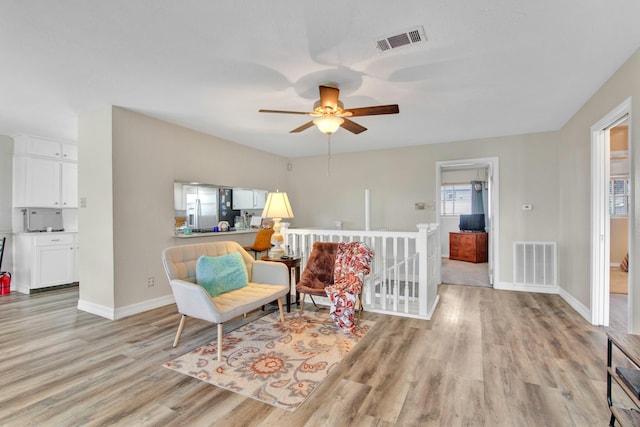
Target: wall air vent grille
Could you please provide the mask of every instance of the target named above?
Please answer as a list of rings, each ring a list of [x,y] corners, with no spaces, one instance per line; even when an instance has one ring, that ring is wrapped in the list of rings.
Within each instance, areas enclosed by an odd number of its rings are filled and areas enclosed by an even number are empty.
[[[420,27],[413,28],[403,32],[387,35],[376,41],[377,48],[381,52],[388,52],[403,47],[412,45],[425,43],[427,39],[425,35],[423,27],[419,26]]]
[[[518,241],[513,243],[514,284],[519,285],[557,286],[556,253],[556,242],[530,242]]]

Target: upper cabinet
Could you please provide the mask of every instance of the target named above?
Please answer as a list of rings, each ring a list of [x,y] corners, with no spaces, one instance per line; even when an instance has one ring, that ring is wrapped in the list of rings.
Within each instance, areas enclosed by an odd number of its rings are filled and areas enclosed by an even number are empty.
[[[42,138],[21,135],[14,138],[13,185],[13,207],[37,207],[78,208],[77,160],[77,146],[70,144],[64,144]]]
[[[232,207],[234,210],[247,209],[253,209],[253,191],[245,189],[234,188],[232,196]]]
[[[250,209],[263,209],[266,201],[267,192],[263,190],[247,189],[235,188],[233,191],[233,210]]]
[[[77,145],[67,144],[62,144],[62,159],[64,160],[77,162],[78,158],[78,150]]]
[[[256,209],[263,209],[265,205],[268,192],[263,190],[255,190],[253,191],[254,199],[254,204]]]
[[[78,156],[77,145],[60,143],[56,141],[39,137],[23,135],[14,136],[14,155],[21,155],[34,156],[52,159],[71,161],[78,161]]]

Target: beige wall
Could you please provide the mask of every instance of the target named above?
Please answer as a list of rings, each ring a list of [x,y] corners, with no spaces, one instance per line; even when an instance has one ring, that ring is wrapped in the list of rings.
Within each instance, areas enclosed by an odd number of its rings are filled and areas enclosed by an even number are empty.
[[[173,180],[196,181],[234,186],[286,190],[286,159],[158,120],[118,107],[109,107],[97,112],[82,114],[79,119],[79,196],[87,199],[87,208],[79,208],[80,236],[80,299],[84,302],[118,310],[125,307],[170,295],[170,289],[161,263],[160,254],[163,249],[174,244],[173,231],[174,221]],[[148,279],[155,276],[155,287],[148,287]]]
[[[312,226],[333,228],[336,220],[343,220],[345,228],[364,229],[364,189],[371,189],[371,228],[386,228],[392,230],[415,231],[418,223],[435,222],[435,210],[415,210],[414,202],[434,202],[438,194],[435,184],[435,165],[437,161],[491,157],[499,157],[500,186],[500,269],[495,282],[512,282],[512,244],[514,240],[556,241],[558,232],[558,186],[557,133],[538,134],[504,137],[357,153],[332,155],[331,175],[327,177],[326,156],[322,156],[290,160],[294,167],[290,174],[290,193],[298,203],[293,205],[296,226]],[[522,212],[521,205],[526,203],[533,204],[533,211]]]
[[[640,52],[638,49],[630,58],[585,104],[567,123],[560,132],[559,157],[561,167],[559,173],[559,186],[560,190],[559,209],[561,227],[559,231],[560,281],[565,291],[590,308],[590,272],[588,266],[590,262],[590,128],[630,96],[636,104],[640,98]],[[640,134],[632,130],[640,128],[640,114],[634,113],[631,118],[630,146],[635,164],[640,160]],[[633,208],[635,212],[640,212],[640,177],[636,169],[631,171]],[[634,254],[630,261],[630,265],[640,265],[640,240],[636,233],[635,240]],[[635,316],[632,322],[634,330],[640,330],[640,310],[635,310]],[[637,214],[630,223],[633,234],[640,230]],[[633,305],[640,308],[640,292],[635,292]],[[636,275],[631,286],[636,286],[639,280]]]

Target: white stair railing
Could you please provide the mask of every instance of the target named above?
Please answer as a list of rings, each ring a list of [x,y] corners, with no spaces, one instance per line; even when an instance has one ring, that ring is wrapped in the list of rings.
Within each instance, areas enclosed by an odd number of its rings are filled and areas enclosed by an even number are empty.
[[[290,252],[301,256],[301,268],[305,269],[314,242],[346,242],[361,241],[367,244],[375,253],[370,274],[365,277],[363,292],[363,304],[366,311],[424,319],[429,319],[438,302],[437,287],[439,280],[439,241],[438,224],[417,224],[418,232],[396,232],[380,230],[366,231],[307,229],[292,228],[285,231],[285,242]],[[328,304],[328,299],[316,298],[319,303]]]

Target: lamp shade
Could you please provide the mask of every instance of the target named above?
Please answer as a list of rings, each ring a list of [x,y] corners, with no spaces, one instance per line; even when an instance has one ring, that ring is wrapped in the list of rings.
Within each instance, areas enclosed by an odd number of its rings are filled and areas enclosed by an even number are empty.
[[[287,193],[283,192],[269,192],[261,217],[264,218],[293,218],[294,216],[291,206],[288,199]]]
[[[318,128],[322,133],[329,134],[335,133],[344,121],[342,118],[330,115],[324,116],[313,120],[313,122]]]

